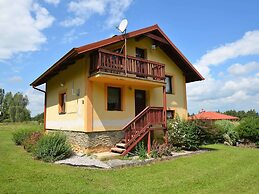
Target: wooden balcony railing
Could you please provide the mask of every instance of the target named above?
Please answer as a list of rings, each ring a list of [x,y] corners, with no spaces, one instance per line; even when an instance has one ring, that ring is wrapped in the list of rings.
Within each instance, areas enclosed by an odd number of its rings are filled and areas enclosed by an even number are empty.
[[[103,49],[99,49],[97,53],[92,55],[91,57],[90,68],[90,73],[91,75],[96,73],[103,72],[122,75],[130,74],[140,78],[144,78],[148,79],[148,78],[159,81],[164,81],[165,79],[165,65],[160,63],[131,56],[127,56],[125,61],[125,56],[121,54],[116,53],[106,50]]]

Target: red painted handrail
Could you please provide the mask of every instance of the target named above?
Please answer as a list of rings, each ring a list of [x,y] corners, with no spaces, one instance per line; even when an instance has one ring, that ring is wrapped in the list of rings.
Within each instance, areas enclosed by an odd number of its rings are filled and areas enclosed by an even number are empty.
[[[163,107],[152,107],[148,106],[126,125],[122,130],[126,131],[125,132],[125,144],[126,149],[123,153],[122,155],[124,155],[130,151],[143,137],[142,136],[148,132],[152,126],[158,126],[158,125],[165,128],[165,120],[163,112]]]
[[[93,74],[99,72],[105,72],[122,75],[126,73],[127,74],[132,74],[137,76],[135,77],[147,78],[151,78],[155,80],[163,81],[165,78],[165,65],[158,62],[148,60],[134,57],[132,56],[127,56],[126,59],[126,64],[125,61],[125,56],[122,54],[120,54],[103,49],[99,49],[97,54],[92,55],[91,57],[90,74]]]

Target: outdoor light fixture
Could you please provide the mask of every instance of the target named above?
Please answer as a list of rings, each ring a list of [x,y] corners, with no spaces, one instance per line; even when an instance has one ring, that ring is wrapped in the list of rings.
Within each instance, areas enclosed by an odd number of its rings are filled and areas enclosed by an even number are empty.
[[[151,49],[154,50],[156,49],[157,45],[153,44],[152,43]]]

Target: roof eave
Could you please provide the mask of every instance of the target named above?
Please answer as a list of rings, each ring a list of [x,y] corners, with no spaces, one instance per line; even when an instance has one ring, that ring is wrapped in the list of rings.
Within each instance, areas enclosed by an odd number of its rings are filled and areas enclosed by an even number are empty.
[[[30,84],[30,86],[35,87],[42,84],[41,82],[47,74],[54,70],[56,68],[65,61],[69,59],[69,58],[78,54],[77,49],[75,48],[73,48],[60,59],[55,63],[48,69],[39,77]]]

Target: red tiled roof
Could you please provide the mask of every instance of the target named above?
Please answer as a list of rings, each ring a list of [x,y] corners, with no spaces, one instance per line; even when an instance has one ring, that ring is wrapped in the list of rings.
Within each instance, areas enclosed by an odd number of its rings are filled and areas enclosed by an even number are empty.
[[[195,119],[202,120],[237,120],[240,118],[228,115],[215,112],[207,112],[203,111],[205,112],[201,112],[195,115],[189,117],[190,120],[197,120]]]
[[[180,51],[171,41],[159,27],[157,24],[152,26],[148,27],[131,32],[126,34],[127,38],[131,38],[140,36],[144,34],[150,33],[154,33],[161,37],[163,37],[168,44],[160,45],[168,55],[170,57],[174,60],[179,67],[185,74],[187,83],[190,82],[204,80],[202,76],[187,59]],[[51,77],[55,75],[62,70],[66,68],[69,60],[72,60],[87,52],[89,52],[100,48],[106,46],[125,40],[122,35],[117,36],[86,45],[77,48],[73,48],[45,72],[33,82],[30,85],[34,87],[40,85],[44,83]]]

